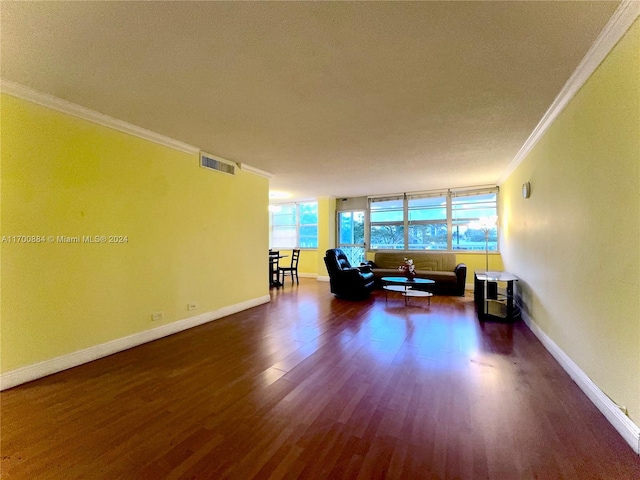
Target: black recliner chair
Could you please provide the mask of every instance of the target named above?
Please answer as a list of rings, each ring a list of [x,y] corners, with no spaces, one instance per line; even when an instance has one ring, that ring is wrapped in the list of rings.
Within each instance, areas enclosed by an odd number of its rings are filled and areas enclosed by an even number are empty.
[[[340,249],[331,249],[326,251],[324,260],[330,279],[330,288],[332,293],[341,298],[362,298],[368,296],[374,287],[374,275],[368,265],[359,267],[352,267],[344,252]]]

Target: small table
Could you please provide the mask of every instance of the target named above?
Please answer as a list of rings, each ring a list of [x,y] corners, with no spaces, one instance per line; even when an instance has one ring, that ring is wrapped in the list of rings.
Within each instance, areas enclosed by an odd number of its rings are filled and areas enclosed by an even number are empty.
[[[514,303],[514,284],[519,278],[509,272],[499,271],[492,271],[476,270],[474,276],[474,301],[476,305],[478,317],[481,321],[488,320],[502,320],[513,321],[519,316],[519,312]],[[498,282],[503,282],[507,285],[503,294],[498,291]]]
[[[432,292],[420,290],[415,290],[411,288],[419,285],[422,286],[432,285],[436,282],[432,280],[417,278],[410,280],[404,277],[383,277],[382,280],[383,284],[383,288],[385,291],[385,301],[387,301],[388,290],[389,291],[401,292],[405,298],[405,305],[407,305],[408,297],[427,297],[430,305],[430,299],[433,295]]]

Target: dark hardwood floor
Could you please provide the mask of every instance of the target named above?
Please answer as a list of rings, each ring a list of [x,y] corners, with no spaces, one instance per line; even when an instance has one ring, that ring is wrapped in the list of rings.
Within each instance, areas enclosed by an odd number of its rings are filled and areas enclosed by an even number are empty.
[[[478,323],[471,298],[434,297],[429,308],[426,299],[412,298],[408,307],[400,295],[377,292],[368,300],[357,302],[337,300],[329,292],[329,284],[305,278],[296,285],[273,290],[271,303],[0,393],[2,479],[260,479],[293,478],[316,479],[640,479],[640,460],[550,356],[524,324]]]

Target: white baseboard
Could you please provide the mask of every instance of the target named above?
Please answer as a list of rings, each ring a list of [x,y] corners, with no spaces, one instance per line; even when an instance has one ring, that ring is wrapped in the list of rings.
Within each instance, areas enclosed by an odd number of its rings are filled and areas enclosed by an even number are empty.
[[[317,281],[325,282],[329,282],[330,281],[330,277],[328,276],[319,276],[318,274],[317,279]]]
[[[606,418],[636,453],[640,455],[640,427],[621,411],[618,407],[571,359],[567,354],[563,352],[539,326],[522,310],[521,315],[524,322],[579,387]]]
[[[13,370],[0,375],[0,391],[95,360],[148,342],[186,330],[235,313],[269,302],[271,296],[265,295],[238,304],[232,305],[210,312],[205,313],[124,337],[55,358]]]
[[[317,274],[311,273],[305,273],[299,272],[299,277],[306,278],[317,278]]]

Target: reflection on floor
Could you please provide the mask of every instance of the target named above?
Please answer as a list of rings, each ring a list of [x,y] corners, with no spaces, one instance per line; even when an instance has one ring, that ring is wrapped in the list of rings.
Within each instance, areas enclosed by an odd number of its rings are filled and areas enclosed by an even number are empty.
[[[353,302],[333,298],[328,284],[303,277],[298,285],[271,290],[272,302],[215,322],[0,393],[2,413],[2,473],[7,478],[117,478],[134,479],[199,478],[262,479],[272,478],[339,479],[361,478],[456,479],[639,479],[640,465],[636,456],[523,324],[478,323],[471,298],[434,297],[429,307],[426,299],[414,298],[406,307],[402,297],[385,301],[384,292],[375,292],[368,300]]]

